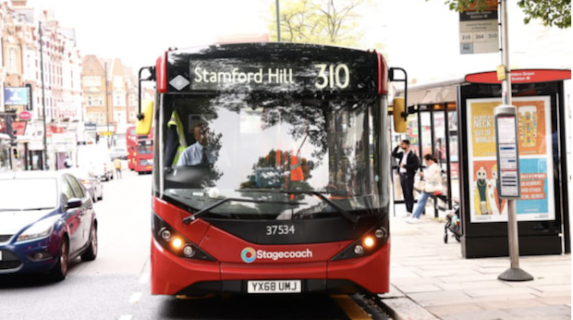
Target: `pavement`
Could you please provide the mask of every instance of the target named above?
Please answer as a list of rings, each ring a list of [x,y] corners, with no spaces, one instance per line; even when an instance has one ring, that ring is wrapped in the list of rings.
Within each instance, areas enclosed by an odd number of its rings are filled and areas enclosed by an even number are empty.
[[[451,235],[447,244],[444,243],[444,220],[424,215],[419,223],[409,224],[402,216],[405,212],[404,205],[396,205],[396,216],[390,219],[391,235],[391,290],[388,294],[379,295],[382,307],[396,320],[408,319],[417,320],[435,319],[454,320],[488,320],[571,319],[571,254],[520,257],[519,266],[534,277],[534,281],[522,282],[507,282],[498,280],[498,276],[510,267],[510,257],[470,259],[463,258],[460,244]]]

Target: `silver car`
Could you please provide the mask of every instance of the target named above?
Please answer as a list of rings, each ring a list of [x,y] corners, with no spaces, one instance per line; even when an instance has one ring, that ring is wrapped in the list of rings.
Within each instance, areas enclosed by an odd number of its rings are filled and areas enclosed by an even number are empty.
[[[67,171],[78,179],[83,185],[86,189],[90,195],[94,203],[99,200],[103,200],[103,185],[100,179],[98,179],[96,175],[91,170],[83,168],[77,168],[68,170]]]

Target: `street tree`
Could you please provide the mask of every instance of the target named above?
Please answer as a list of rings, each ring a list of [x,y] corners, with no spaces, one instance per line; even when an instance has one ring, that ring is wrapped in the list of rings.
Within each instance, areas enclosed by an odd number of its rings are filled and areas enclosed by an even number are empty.
[[[562,29],[571,27],[571,0],[519,0],[518,3],[525,13],[524,23],[527,24],[534,19],[542,19],[544,26],[555,26]],[[476,6],[478,10],[484,10],[486,7],[486,3],[491,2],[491,0],[446,0],[445,4],[453,11],[462,11],[466,8]]]
[[[371,0],[286,0],[280,1],[280,25],[281,41],[304,43],[312,43],[353,47],[357,47],[362,36],[363,35],[356,31],[359,20],[361,16],[360,12],[371,4]],[[274,42],[278,39],[276,31],[270,36]],[[270,30],[276,30],[276,20],[269,27]],[[270,11],[274,14],[276,11],[274,4]]]

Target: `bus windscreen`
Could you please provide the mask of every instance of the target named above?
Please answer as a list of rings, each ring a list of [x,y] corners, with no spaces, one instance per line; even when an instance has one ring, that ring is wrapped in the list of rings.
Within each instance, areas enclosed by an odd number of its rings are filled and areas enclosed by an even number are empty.
[[[170,119],[175,112],[180,119],[184,129],[179,133],[183,138],[173,134],[172,127],[164,123],[162,127],[165,149],[174,144],[169,139],[183,140],[185,146],[174,160],[168,150],[162,150],[164,171],[164,195],[198,211],[226,198],[240,199],[236,201],[227,201],[206,212],[205,216],[234,219],[276,219],[280,220],[325,218],[336,216],[342,211],[355,215],[376,215],[387,203],[389,197],[380,185],[381,168],[385,168],[387,159],[380,159],[377,145],[382,139],[378,136],[381,131],[376,121],[380,108],[380,100],[375,96],[358,99],[340,98],[327,99],[297,98],[281,95],[221,94],[198,97],[180,96],[167,96],[163,119]],[[327,194],[332,203],[313,195],[312,192]],[[245,200],[260,201],[256,205]]]

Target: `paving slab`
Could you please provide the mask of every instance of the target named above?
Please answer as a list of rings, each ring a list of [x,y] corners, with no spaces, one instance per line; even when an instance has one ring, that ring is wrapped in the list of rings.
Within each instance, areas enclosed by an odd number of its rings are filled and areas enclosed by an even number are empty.
[[[480,312],[484,310],[484,308],[481,308],[479,305],[471,303],[463,303],[461,304],[455,304],[451,305],[437,306],[427,307],[426,309],[433,314],[442,319],[444,316],[454,315],[462,313],[467,313]]]
[[[392,299],[384,299],[383,306],[390,316],[395,320],[436,320],[440,318],[438,318],[422,307],[408,298],[396,298]]]

